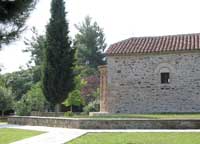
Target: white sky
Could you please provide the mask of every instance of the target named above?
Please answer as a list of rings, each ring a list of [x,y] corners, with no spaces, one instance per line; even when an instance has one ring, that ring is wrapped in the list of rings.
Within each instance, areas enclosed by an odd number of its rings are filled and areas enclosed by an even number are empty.
[[[108,45],[115,42],[131,37],[136,36],[142,36],[165,35],[173,34],[190,33],[200,33],[200,0],[66,0],[66,9],[68,13],[67,16],[70,26],[71,36],[73,37],[76,32],[77,32],[73,25],[82,21],[86,15],[90,15],[104,30],[106,38]],[[4,48],[0,53],[0,64],[3,64],[4,68],[3,73],[15,71],[19,69],[19,66],[25,66],[25,65],[29,59],[29,54],[20,52],[25,48],[23,41],[23,37],[31,37],[31,33],[28,29],[21,37],[21,39],[16,42],[4,47]],[[49,12],[50,6],[50,0],[40,0],[35,10],[27,22],[30,29],[33,25],[38,29],[40,33],[45,33],[45,26],[48,22],[50,16]]]

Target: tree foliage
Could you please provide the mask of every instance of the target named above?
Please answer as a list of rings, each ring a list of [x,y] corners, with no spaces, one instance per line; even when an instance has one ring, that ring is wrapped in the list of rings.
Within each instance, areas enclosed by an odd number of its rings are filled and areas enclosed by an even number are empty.
[[[71,106],[70,107],[70,111],[73,112],[73,111],[72,107],[75,106],[81,106],[84,102],[82,97],[81,96],[80,90],[74,90],[70,93],[69,94],[68,98],[62,103],[67,107]]]
[[[1,87],[5,87],[6,86],[4,77],[1,75],[0,76],[0,85]]]
[[[28,70],[23,70],[16,72],[6,74],[3,76],[5,80],[6,86],[11,88],[12,91],[14,96],[15,96],[15,100],[20,100],[23,95],[27,93],[27,90],[28,92],[34,83],[35,83],[33,75],[33,71],[30,69]]]
[[[20,36],[19,35],[21,32],[25,30],[25,23],[30,14],[30,13],[34,8],[37,2],[37,0],[0,0],[0,48],[3,43],[8,43],[12,40],[13,40]]]
[[[28,101],[26,95],[25,95],[23,96],[22,96],[20,100],[17,101],[15,105],[15,109],[16,115],[25,116],[29,116],[31,112],[31,101]]]
[[[4,116],[4,112],[8,110],[11,110],[13,107],[13,98],[11,90],[5,87],[0,86],[0,111],[2,112],[2,116]]]
[[[47,46],[46,37],[45,35],[39,35],[36,29],[33,26],[32,31],[33,35],[31,39],[26,39],[24,42],[26,46],[26,49],[23,50],[23,52],[27,52],[31,53],[31,57],[27,65],[28,65],[29,68],[32,69],[33,73],[33,78],[35,82],[41,81],[41,70],[44,59],[44,50],[45,50]]]
[[[84,22],[78,25],[75,25],[79,32],[75,37],[75,46],[78,50],[78,60],[81,65],[88,65],[92,68],[98,69],[96,68],[100,65],[106,64],[105,63],[105,57],[104,53],[103,53],[106,47],[105,38],[104,34],[103,29],[98,26],[97,22],[92,22],[92,21],[91,17],[87,16],[84,21]]]
[[[31,103],[31,110],[34,111],[44,111],[45,107],[45,106],[47,103],[45,96],[44,96],[41,88],[41,84],[40,83],[36,83],[38,84],[33,85],[29,91],[28,91],[26,95],[27,97],[27,101],[30,101]]]
[[[43,94],[41,87],[41,85],[42,84],[38,83],[34,85],[33,85],[29,91],[16,103],[15,108],[17,115],[30,115],[31,111],[44,111],[45,109],[46,104],[47,106],[47,102],[44,95]]]
[[[68,35],[69,31],[68,28],[68,24],[65,17],[66,13],[65,12],[65,4],[63,0],[52,0],[51,5],[51,16],[49,24],[47,26],[47,30],[46,34],[47,40],[47,48],[45,49],[44,56],[44,60],[42,74],[42,82],[44,95],[45,95],[48,101],[55,105],[60,104],[67,98],[69,92],[72,90],[73,86],[73,76],[74,56],[75,50],[71,48],[71,43],[70,39]]]
[[[29,60],[29,64],[35,65],[38,66],[42,65],[43,60],[44,58],[43,53],[47,46],[46,40],[46,36],[44,35],[39,35],[35,27],[33,27],[32,29],[33,37],[32,35],[31,39],[26,39],[24,42],[26,46],[26,49],[22,51],[24,52],[28,52],[31,53],[31,59]]]
[[[81,92],[81,94],[84,99],[86,103],[87,104],[88,104],[93,101],[98,97],[94,96],[96,92],[96,91],[99,87],[100,86],[100,82],[99,75],[89,75],[91,76],[84,77],[84,81],[85,80],[87,84],[86,85],[82,87]]]
[[[79,32],[75,37],[75,43],[74,45],[78,51],[78,64],[82,67],[80,75],[81,77],[87,83],[81,89],[81,97],[84,99],[85,105],[83,109],[85,113],[89,113],[91,111],[98,111],[99,109],[99,74],[97,68],[100,65],[106,64],[105,59],[105,54],[103,53],[106,47],[105,38],[104,34],[103,29],[98,26],[97,22],[92,22],[92,21],[91,17],[87,16],[84,21],[80,24],[75,26]]]
[[[34,84],[39,83],[37,82],[41,81],[41,67],[43,59],[43,52],[46,47],[46,37],[38,34],[35,28],[33,28],[32,31],[34,35],[33,36],[31,39],[26,39],[25,43],[27,47],[24,51],[25,52],[30,52],[31,54],[31,58],[28,64],[27,64],[29,69],[28,70],[24,70],[22,69],[19,71],[11,73],[6,74],[3,76],[6,82],[6,85],[11,88],[16,100],[20,100],[22,96],[28,92]]]
[[[83,81],[85,80],[81,78],[80,75],[77,75],[75,78],[75,87],[73,91],[69,93],[68,98],[62,103],[67,107],[71,106],[70,107],[71,112],[73,112],[73,111],[72,107],[75,106],[79,106],[84,105],[85,102],[84,101],[83,97],[81,96],[81,92],[82,86],[83,88],[86,84],[86,81]]]

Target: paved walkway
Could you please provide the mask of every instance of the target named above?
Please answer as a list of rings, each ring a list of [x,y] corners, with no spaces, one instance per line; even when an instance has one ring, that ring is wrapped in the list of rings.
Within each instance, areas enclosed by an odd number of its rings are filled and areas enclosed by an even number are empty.
[[[68,142],[76,138],[89,132],[200,132],[200,130],[160,130],[133,130],[135,129],[131,130],[87,130],[73,129],[61,128],[57,128],[38,126],[22,126],[14,125],[0,124],[0,128],[13,128],[29,130],[33,130],[42,131],[46,132],[46,133],[36,136],[26,139],[12,143],[13,144],[63,144],[66,142]]]
[[[18,129],[31,130],[42,131],[46,132],[46,133],[36,136],[26,139],[12,143],[10,144],[64,144],[64,143],[72,140],[86,133],[86,131],[75,129],[56,128],[55,128],[39,126],[27,126],[9,125],[0,125],[0,128],[14,128]]]

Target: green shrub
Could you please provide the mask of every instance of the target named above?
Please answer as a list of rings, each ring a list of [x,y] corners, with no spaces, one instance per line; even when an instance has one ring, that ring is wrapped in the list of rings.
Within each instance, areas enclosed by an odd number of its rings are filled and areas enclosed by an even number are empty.
[[[99,101],[100,91],[98,87],[97,90],[94,92],[93,92],[92,96],[96,99],[93,101],[88,103],[83,109],[84,113],[83,111],[84,114],[89,114],[89,112],[98,112],[100,109],[100,102]]]
[[[22,99],[15,104],[15,109],[16,115],[25,116],[29,116],[31,112],[31,102],[27,100],[26,95],[25,95],[21,98]]]
[[[85,114],[89,114],[89,112],[98,112],[100,108],[100,105],[98,100],[94,100],[96,101],[91,102],[83,108],[83,110]]]
[[[65,112],[64,115],[66,117],[70,117],[74,116],[74,113],[71,111],[67,111],[69,112]]]

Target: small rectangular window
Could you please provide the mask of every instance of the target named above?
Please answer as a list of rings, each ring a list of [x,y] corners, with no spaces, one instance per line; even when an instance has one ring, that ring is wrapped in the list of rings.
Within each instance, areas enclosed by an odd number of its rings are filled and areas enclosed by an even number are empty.
[[[166,72],[165,73],[161,73],[161,84],[168,84],[170,81],[170,74]]]

